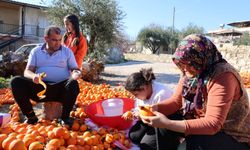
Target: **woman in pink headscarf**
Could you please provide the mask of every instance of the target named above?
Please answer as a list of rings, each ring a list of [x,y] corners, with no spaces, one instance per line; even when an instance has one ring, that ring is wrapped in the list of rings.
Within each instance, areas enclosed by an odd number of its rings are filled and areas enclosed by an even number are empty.
[[[214,44],[207,38],[201,35],[189,35],[181,41],[173,57],[173,61],[183,73],[180,79],[176,90],[172,97],[167,100],[152,106],[152,109],[157,116],[149,117],[141,116],[143,122],[151,126],[161,128],[179,133],[183,133],[185,136],[185,141],[183,145],[186,149],[195,150],[213,150],[217,149],[224,150],[231,150],[235,149],[240,150],[250,150],[250,118],[249,101],[246,90],[244,89],[239,73],[225,60],[224,60]],[[165,117],[177,113],[182,114],[183,120],[172,120]]]

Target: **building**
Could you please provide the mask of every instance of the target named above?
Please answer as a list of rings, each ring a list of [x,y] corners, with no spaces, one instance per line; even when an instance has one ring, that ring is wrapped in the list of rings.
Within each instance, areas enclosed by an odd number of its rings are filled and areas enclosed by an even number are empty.
[[[243,32],[249,32],[250,34],[250,21],[240,21],[238,22],[234,22],[226,24],[233,27],[238,31]]]
[[[225,44],[229,45],[233,45],[234,40],[240,38],[243,34],[244,33],[246,32],[250,34],[250,21],[240,21],[238,22],[234,22],[226,24],[230,27],[226,28],[223,27],[226,25],[222,24],[220,29],[219,29],[208,31],[207,35],[211,36],[212,39],[214,43],[221,46],[221,45]]]
[[[11,50],[16,49],[22,45],[26,43],[34,43],[43,42],[43,36],[45,27],[49,25],[49,21],[46,16],[45,12],[43,10],[47,8],[45,6],[29,4],[27,3],[18,2],[13,0],[0,0],[0,52],[7,49],[7,50]]]

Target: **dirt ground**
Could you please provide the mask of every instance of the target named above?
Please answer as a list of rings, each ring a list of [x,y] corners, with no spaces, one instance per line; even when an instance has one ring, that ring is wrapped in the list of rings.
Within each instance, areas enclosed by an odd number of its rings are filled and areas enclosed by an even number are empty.
[[[177,83],[179,79],[179,75],[180,73],[178,69],[174,64],[170,63],[153,62],[139,61],[128,61],[128,62],[117,64],[111,64],[105,65],[105,69],[101,76],[102,79],[109,84],[113,86],[115,86],[121,83],[123,83],[130,74],[140,71],[141,68],[152,68],[154,73],[156,77],[156,81],[164,84],[168,86],[173,89],[175,88]]]

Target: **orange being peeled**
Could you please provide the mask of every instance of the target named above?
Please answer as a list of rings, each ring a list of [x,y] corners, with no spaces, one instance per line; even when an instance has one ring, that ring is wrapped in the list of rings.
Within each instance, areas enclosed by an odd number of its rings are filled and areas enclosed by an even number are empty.
[[[133,120],[133,113],[130,111],[125,112],[122,116],[122,118],[124,118],[126,120]]]
[[[140,115],[145,116],[155,116],[155,114],[151,111],[151,107],[149,106],[139,106],[139,111]]]

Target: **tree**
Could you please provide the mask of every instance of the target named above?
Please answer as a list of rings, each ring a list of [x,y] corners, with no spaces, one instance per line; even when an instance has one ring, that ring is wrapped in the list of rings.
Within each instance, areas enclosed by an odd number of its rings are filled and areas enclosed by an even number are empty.
[[[180,33],[181,38],[183,38],[187,36],[187,35],[194,34],[204,34],[204,28],[202,27],[200,27],[191,23],[187,26],[188,27],[183,28]]]
[[[170,42],[170,36],[163,28],[163,27],[156,25],[150,25],[150,26],[143,28],[139,33],[137,37],[137,40],[141,42],[143,46],[150,49],[154,55],[158,51],[161,46],[165,47],[169,47],[168,46]]]
[[[119,8],[116,1],[112,0],[58,0],[54,0],[52,4],[46,12],[50,20],[54,23],[58,25],[63,26],[63,17],[69,13],[77,15],[79,17],[80,25],[82,32],[87,36],[88,42],[88,51],[89,55],[98,59],[103,58],[103,54],[105,54],[105,50],[110,47],[115,43],[117,35],[121,34],[122,26],[121,22],[125,15]]]
[[[248,32],[244,32],[240,38],[239,39],[235,39],[234,45],[250,45],[250,36]]]
[[[173,54],[175,50],[176,49],[178,44],[180,40],[180,32],[176,29],[173,30],[172,27],[168,27],[166,30],[166,31],[170,36],[170,42],[166,50],[171,50],[172,55]]]

